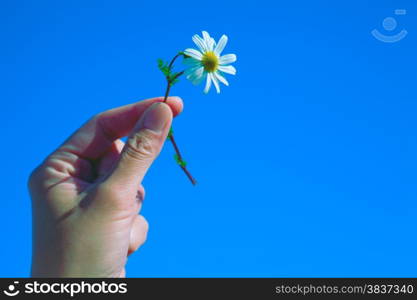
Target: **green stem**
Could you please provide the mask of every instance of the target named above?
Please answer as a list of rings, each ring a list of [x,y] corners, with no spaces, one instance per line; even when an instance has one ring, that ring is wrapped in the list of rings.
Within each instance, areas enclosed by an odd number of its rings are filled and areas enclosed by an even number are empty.
[[[168,83],[164,98],[163,102],[166,102],[168,96],[172,85],[172,82],[175,80],[185,72],[184,71],[180,72],[170,80],[167,76],[167,81]]]
[[[170,132],[168,136],[175,150],[178,159],[178,163],[181,168],[187,176],[193,185],[196,185],[197,182],[191,174],[186,167],[185,161],[183,159],[179,149],[173,135],[172,126]],[[172,78],[170,79],[167,75],[167,86],[163,102],[166,102],[172,85],[172,82],[185,73],[182,71]],[[183,52],[180,52],[172,59],[168,67],[170,71],[175,61],[178,57],[183,56]]]

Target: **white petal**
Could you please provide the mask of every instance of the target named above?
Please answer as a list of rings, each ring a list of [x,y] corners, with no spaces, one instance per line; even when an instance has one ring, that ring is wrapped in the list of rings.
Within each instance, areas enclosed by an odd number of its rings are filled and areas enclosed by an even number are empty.
[[[213,83],[216,89],[217,93],[220,93],[220,89],[219,84],[217,78],[212,74],[214,73],[209,73],[209,74],[211,77]]]
[[[219,66],[218,69],[219,71],[233,75],[237,74],[236,73],[236,69],[232,66],[230,65],[228,66]]]
[[[211,76],[208,76],[211,74],[207,74],[206,84],[204,89],[204,93],[207,94],[211,86]]]
[[[206,77],[207,76],[207,72],[203,72],[201,76],[196,78],[191,82],[195,85],[196,85],[200,84]]]
[[[215,49],[214,48],[214,52],[218,55],[220,55],[223,50],[225,47],[227,43],[228,39],[229,38],[225,35],[222,35],[222,36],[219,41]]]
[[[201,65],[201,62],[200,61],[190,57],[189,58],[185,58],[183,61],[183,65],[184,64],[189,67],[195,67]]]
[[[203,31],[202,32],[203,38],[206,43],[208,44],[210,40],[211,37],[210,36],[208,33],[209,32]]]
[[[188,75],[194,72],[202,66],[201,62],[195,59],[191,58],[187,58],[182,61],[186,63],[184,64],[188,64],[188,66],[184,71],[185,74]],[[190,62],[186,60],[188,60],[193,60]]]
[[[184,54],[185,54],[195,59],[200,60],[201,60],[203,55],[202,54],[201,52],[195,49],[189,48],[185,50],[184,49]]]
[[[228,86],[229,84],[227,80],[218,72],[215,72],[214,74],[217,79],[225,85]]]
[[[198,79],[203,76],[204,67],[200,67],[195,69],[187,75],[187,79],[188,79],[193,82],[194,81],[197,79]]]
[[[224,55],[220,57],[219,61],[220,65],[230,64],[231,63],[235,62],[237,59],[235,54],[226,54],[228,55]]]
[[[210,51],[214,51],[214,49],[216,45],[216,43],[214,39],[212,38],[211,37],[211,42],[209,46],[210,46]]]
[[[215,42],[213,38],[211,38],[209,34],[207,33],[209,32],[203,31],[202,32],[205,43],[207,46],[207,51],[213,51],[214,46]]]
[[[197,45],[201,52],[203,52],[203,53],[207,51],[206,43],[204,41],[201,37],[196,34],[192,38],[193,42]]]
[[[184,72],[186,76],[188,80],[191,75],[192,77],[192,73],[193,75],[200,67],[201,66],[195,66],[197,67],[187,68]]]

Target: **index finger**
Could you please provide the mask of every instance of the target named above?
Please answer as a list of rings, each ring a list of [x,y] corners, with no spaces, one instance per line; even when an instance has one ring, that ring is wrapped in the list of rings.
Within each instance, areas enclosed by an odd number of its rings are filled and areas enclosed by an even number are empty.
[[[162,102],[164,97],[158,97],[145,100],[109,110],[101,113],[91,119],[86,123],[64,142],[57,150],[57,152],[68,152],[85,159],[95,160],[108,150],[114,141],[129,134],[138,120],[147,108],[156,102]],[[174,116],[179,114],[183,108],[183,101],[178,97],[169,97],[166,102],[172,110]]]

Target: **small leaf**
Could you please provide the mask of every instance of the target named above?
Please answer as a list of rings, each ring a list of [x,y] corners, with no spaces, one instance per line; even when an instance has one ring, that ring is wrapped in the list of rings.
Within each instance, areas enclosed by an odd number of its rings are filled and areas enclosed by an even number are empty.
[[[173,131],[172,127],[171,127],[167,136],[167,138],[171,138],[172,134],[173,136]]]
[[[166,77],[169,77],[171,72],[169,66],[169,64],[165,62],[161,59],[157,59],[158,67],[161,71]]]
[[[164,68],[164,63],[162,59],[158,59],[158,61],[157,59],[158,67],[162,72],[163,66]]]
[[[176,160],[177,164],[181,166],[181,167],[185,167],[186,166],[186,162],[180,159],[178,155],[176,154],[174,154],[174,159]]]
[[[174,84],[179,82],[179,76],[181,72],[173,72],[175,73],[171,73],[168,79],[171,85],[175,85]]]

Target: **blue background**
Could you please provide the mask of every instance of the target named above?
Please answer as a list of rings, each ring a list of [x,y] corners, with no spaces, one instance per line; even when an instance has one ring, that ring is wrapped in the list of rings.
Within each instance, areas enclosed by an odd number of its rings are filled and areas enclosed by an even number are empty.
[[[203,84],[196,87],[184,80],[173,88],[173,95],[180,95],[185,103],[184,112],[174,122],[177,142],[199,184],[194,188],[174,162],[172,144],[167,144],[145,179],[146,201],[142,212],[150,224],[148,242],[128,261],[127,276],[237,276],[241,277],[290,276],[417,276],[417,121],[417,46],[417,5],[415,1],[187,1],[9,1],[0,3],[0,25],[1,173],[2,203],[0,213],[2,233],[0,252],[0,277],[29,276],[31,255],[31,209],[26,184],[29,172],[87,119],[101,111],[165,93],[165,81],[156,66],[156,58],[170,59],[177,51],[193,46],[191,35],[207,29],[217,40],[224,32],[230,37],[224,53],[237,53],[237,76],[228,76],[230,87],[222,87],[222,93],[202,94]],[[405,40],[392,44],[378,42],[370,33],[375,28],[386,34],[394,34],[405,28],[409,33]],[[384,31],[382,20],[389,16],[397,18],[398,28],[391,33]],[[396,8],[408,9],[405,16],[394,16]]]

